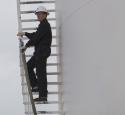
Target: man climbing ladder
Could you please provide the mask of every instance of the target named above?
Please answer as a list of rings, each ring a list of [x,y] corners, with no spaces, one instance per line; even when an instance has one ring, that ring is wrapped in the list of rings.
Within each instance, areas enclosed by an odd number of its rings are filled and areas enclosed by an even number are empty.
[[[32,91],[37,90],[39,93],[39,97],[33,100],[38,101],[47,101],[47,93],[48,95],[47,86],[47,76],[46,67],[47,59],[50,55],[51,54],[51,50],[52,34],[50,25],[47,20],[47,15],[49,15],[49,14],[45,7],[41,6],[36,9],[35,13],[37,17],[38,21],[40,21],[40,23],[38,27],[36,32],[31,33],[25,32],[18,32],[17,36],[24,36],[24,35],[28,37],[29,39],[29,40],[23,48],[22,50],[25,51],[28,47],[33,46],[35,47],[35,51],[33,55],[29,61],[27,62],[27,66],[29,75],[30,83],[31,83]],[[34,72],[34,68],[36,68],[36,73]]]

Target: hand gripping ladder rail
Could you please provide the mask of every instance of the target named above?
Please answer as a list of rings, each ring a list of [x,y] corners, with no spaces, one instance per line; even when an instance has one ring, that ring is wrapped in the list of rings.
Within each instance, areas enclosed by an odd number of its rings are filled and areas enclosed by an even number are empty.
[[[17,0],[17,6],[18,24],[18,31],[26,31],[31,32],[35,30],[36,30],[36,25],[38,21],[35,19],[33,14],[35,9],[40,5],[45,5],[50,13],[49,17],[48,18],[48,22],[49,20],[52,28],[52,30],[53,36],[51,50],[52,48],[52,53],[47,62],[47,70],[48,88],[48,101],[45,105],[41,102],[34,102],[33,98],[37,96],[38,96],[38,92],[32,92],[31,89],[28,75],[26,62],[27,58],[31,57],[33,55],[24,53],[21,51],[21,47],[25,45],[24,44],[27,39],[26,37],[19,37],[20,55],[20,70],[22,81],[22,87],[23,101],[25,108],[25,114],[28,115],[35,115],[39,114],[44,115],[44,114],[49,115],[51,114],[56,115],[64,115],[63,108],[62,84],[62,78],[60,77],[60,73],[59,52],[59,42],[57,38],[56,37],[56,25],[55,6],[55,1],[53,0]],[[32,24],[32,28],[31,26]]]

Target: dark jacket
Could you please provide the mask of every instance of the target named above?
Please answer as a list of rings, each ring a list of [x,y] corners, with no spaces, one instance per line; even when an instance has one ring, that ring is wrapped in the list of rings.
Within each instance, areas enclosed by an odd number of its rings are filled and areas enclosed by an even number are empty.
[[[26,44],[26,47],[35,46],[35,50],[34,54],[37,55],[47,56],[48,57],[51,53],[51,49],[52,35],[50,24],[48,23],[47,19],[43,19],[45,20],[41,21],[38,27],[36,32],[31,33],[27,33],[26,31],[25,35],[29,38],[29,40]]]

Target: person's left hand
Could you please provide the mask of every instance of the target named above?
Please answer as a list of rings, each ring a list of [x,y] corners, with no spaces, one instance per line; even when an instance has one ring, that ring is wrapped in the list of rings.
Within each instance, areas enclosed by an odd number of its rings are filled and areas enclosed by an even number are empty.
[[[25,34],[25,32],[19,32],[18,31],[17,36],[24,36]]]

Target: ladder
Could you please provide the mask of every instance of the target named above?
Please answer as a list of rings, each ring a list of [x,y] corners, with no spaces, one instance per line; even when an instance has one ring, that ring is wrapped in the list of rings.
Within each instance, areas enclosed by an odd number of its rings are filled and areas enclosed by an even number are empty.
[[[52,39],[52,44],[51,48],[52,52],[51,56],[48,58],[47,63],[47,70],[48,90],[48,102],[46,103],[38,102],[34,102],[33,98],[38,97],[38,92],[32,92],[31,89],[28,75],[26,62],[32,55],[34,49],[32,48],[28,49],[25,53],[21,51],[21,47],[28,41],[27,37],[19,37],[19,41],[20,63],[20,71],[22,82],[21,84],[22,86],[23,103],[25,107],[25,114],[28,115],[38,115],[36,114],[45,115],[43,114],[50,115],[63,115],[65,114],[63,110],[63,84],[61,76],[60,67],[60,63],[59,40],[57,39],[56,30],[56,19],[55,0],[17,0],[17,5],[18,25],[18,30],[19,32],[23,31],[27,32],[31,32],[35,31],[38,24],[38,22],[35,15],[34,14],[35,9],[39,6],[45,6],[48,10],[50,14],[48,17],[48,21],[50,22],[52,29],[53,38]]]

